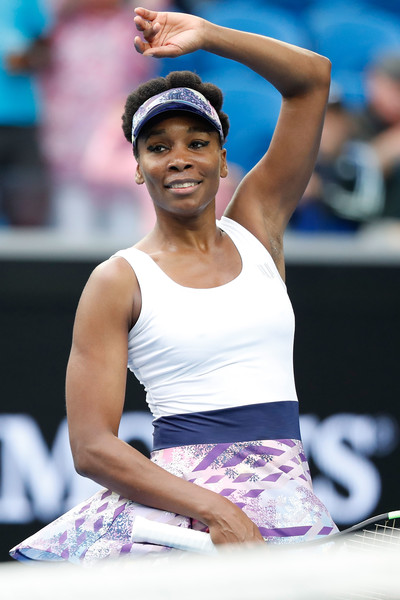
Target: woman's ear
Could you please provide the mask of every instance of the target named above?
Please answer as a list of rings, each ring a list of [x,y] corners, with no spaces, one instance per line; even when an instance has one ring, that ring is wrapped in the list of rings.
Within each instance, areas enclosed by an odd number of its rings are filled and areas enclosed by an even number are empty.
[[[138,163],[136,168],[135,175],[135,182],[140,185],[144,183],[144,179],[141,172],[139,164]]]
[[[228,168],[226,154],[226,150],[224,147],[221,151],[221,156],[220,173],[220,177],[222,178],[226,178],[228,174]]]

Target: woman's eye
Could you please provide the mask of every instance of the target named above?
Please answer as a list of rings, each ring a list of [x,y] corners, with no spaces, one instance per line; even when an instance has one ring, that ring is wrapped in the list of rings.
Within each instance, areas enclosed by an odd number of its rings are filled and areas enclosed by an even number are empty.
[[[200,140],[196,140],[192,142],[191,141],[190,147],[193,148],[197,149],[199,148],[206,147],[209,143],[209,141]]]
[[[166,149],[166,146],[162,144],[157,144],[149,146],[148,146],[147,150],[150,152],[160,153]]]

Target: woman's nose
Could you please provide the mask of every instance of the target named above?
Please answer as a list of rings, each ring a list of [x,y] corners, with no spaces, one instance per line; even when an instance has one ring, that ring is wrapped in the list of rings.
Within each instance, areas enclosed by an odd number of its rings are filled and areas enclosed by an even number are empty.
[[[177,152],[172,155],[169,162],[168,167],[169,170],[182,171],[192,168],[192,164],[184,152]]]

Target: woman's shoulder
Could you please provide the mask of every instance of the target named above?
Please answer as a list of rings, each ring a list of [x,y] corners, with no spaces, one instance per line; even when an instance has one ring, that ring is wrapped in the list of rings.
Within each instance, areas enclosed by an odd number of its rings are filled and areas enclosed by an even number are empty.
[[[95,267],[90,276],[84,290],[84,294],[89,294],[95,299],[100,297],[103,302],[114,302],[118,303],[128,296],[131,302],[132,295],[138,290],[139,286],[134,272],[130,264],[120,255],[116,254]]]
[[[89,336],[97,329],[113,331],[130,329],[136,314],[140,309],[140,288],[132,270],[123,258],[110,258],[96,266],[92,272],[83,290],[78,304],[75,321],[79,330],[85,331]]]

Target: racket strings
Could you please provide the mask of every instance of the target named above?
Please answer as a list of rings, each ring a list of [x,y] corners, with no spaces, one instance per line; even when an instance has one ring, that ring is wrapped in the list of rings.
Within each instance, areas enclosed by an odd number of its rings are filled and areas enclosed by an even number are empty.
[[[396,520],[391,521],[385,521],[384,524],[376,523],[373,529],[363,529],[362,531],[356,532],[349,538],[348,543],[359,545],[360,549],[367,551],[369,548],[388,547],[400,547],[400,527],[396,527]]]
[[[368,553],[373,556],[383,549],[394,548],[398,553],[400,549],[400,527],[396,526],[396,520],[391,521],[387,520],[383,523],[375,523],[371,528],[353,532],[343,539],[344,547],[352,548],[358,552]],[[366,588],[362,586],[356,591],[354,590],[343,595],[338,596],[337,600],[354,600],[358,599],[371,600],[391,600],[395,597],[380,588],[374,586]]]

